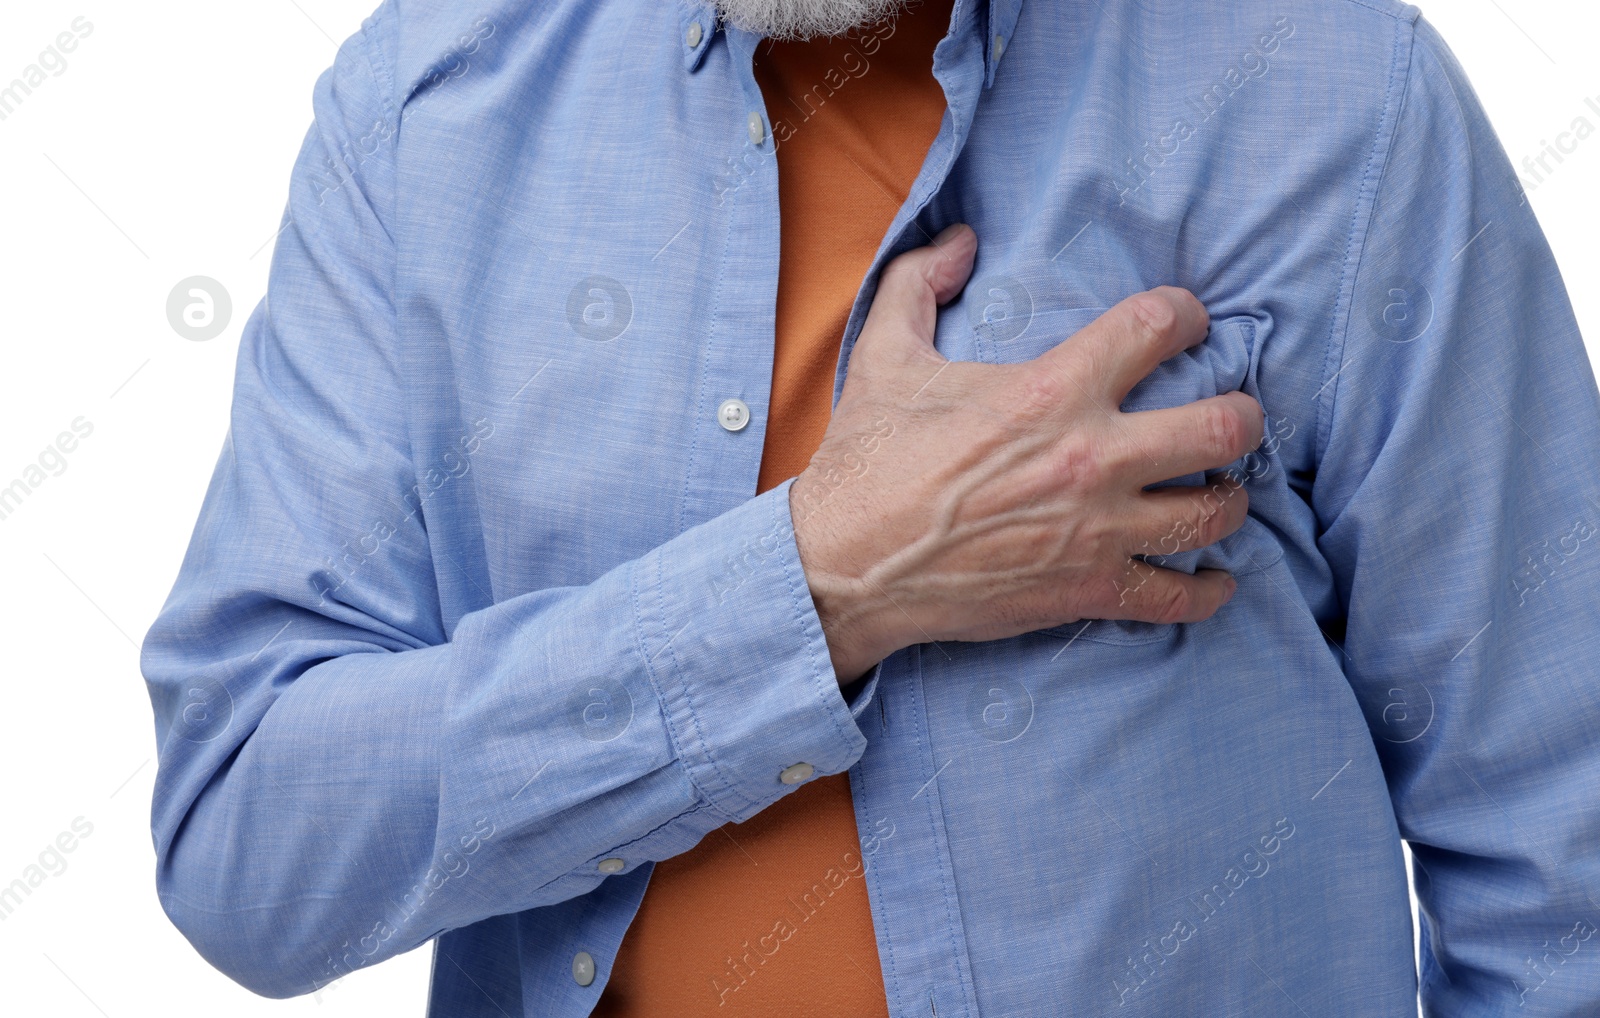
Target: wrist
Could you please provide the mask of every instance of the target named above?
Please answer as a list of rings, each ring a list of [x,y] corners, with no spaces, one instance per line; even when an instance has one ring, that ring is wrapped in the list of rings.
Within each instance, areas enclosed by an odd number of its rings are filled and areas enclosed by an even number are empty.
[[[814,511],[803,515],[795,512],[795,487],[791,487],[790,496],[796,544],[814,607],[822,627],[837,680],[842,687],[860,678],[885,657],[906,643],[896,643],[893,619],[899,613],[872,583],[843,563],[831,523]]]
[[[828,644],[831,662],[837,680],[841,687],[858,680],[895,649],[883,635],[884,630],[866,596],[845,584],[838,584],[823,579],[811,584],[812,598]]]

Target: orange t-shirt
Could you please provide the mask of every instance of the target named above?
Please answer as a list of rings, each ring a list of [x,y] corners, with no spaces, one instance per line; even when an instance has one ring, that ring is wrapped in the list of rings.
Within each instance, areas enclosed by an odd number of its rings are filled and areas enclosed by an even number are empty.
[[[781,235],[771,407],[758,483],[762,492],[801,472],[819,445],[830,418],[835,367],[849,310],[878,245],[913,183],[942,120],[946,100],[932,73],[932,51],[948,29],[953,0],[926,0],[892,21],[837,39],[767,43],[758,47],[754,68],[772,125],[779,171]],[[865,872],[847,774],[812,780],[743,824],[728,824],[683,854],[657,863],[594,1014],[603,1018],[726,1016],[888,1016],[887,1004],[865,881]]]

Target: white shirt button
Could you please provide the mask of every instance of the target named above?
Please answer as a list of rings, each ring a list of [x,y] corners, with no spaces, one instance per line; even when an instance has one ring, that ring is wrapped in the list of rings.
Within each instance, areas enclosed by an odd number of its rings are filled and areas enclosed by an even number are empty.
[[[613,874],[622,871],[625,867],[626,863],[622,858],[616,857],[611,857],[600,861],[597,867],[600,873],[607,874]]]
[[[572,963],[572,974],[576,983],[581,986],[589,986],[594,980],[596,972],[593,958],[589,953],[581,951],[575,954]]]
[[[741,431],[748,423],[750,418],[750,412],[748,407],[743,401],[736,398],[725,400],[719,407],[717,416],[719,424],[725,429],[731,432]]]
[[[698,46],[702,38],[703,32],[701,25],[697,21],[691,23],[686,32],[685,41],[687,46],[692,49]]]
[[[787,767],[779,775],[780,782],[786,785],[795,785],[805,781],[811,777],[814,772],[812,764],[802,762]]]
[[[992,60],[999,60],[1003,52],[1005,43],[1002,36],[996,35],[993,40],[992,51]]]
[[[749,113],[747,122],[749,139],[752,145],[761,145],[765,137],[764,123],[760,114],[753,111]]]

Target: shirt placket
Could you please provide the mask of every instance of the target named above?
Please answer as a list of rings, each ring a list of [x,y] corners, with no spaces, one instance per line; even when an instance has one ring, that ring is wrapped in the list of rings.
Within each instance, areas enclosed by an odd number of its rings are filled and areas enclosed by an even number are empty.
[[[717,134],[720,144],[710,146],[703,198],[691,210],[720,241],[718,260],[700,259],[679,268],[685,277],[712,275],[717,281],[701,331],[705,337],[698,366],[688,392],[669,394],[693,415],[676,528],[678,533],[722,515],[755,496],[768,414],[775,342],[775,312],[779,254],[777,169],[771,132],[752,67],[755,38],[736,31],[723,31],[710,8],[695,6],[684,9],[678,42],[684,51],[683,73],[700,76],[731,70],[730,82],[702,81],[706,89],[732,88],[740,101],[698,103],[694,112],[700,129]],[[523,976],[529,986],[561,988],[551,1014],[588,1014],[628,928],[642,902],[654,864],[647,864],[628,874],[612,877],[599,889],[578,899],[524,914],[520,934],[530,942],[548,946]],[[726,43],[728,64],[707,59],[713,46]]]
[[[740,109],[731,117],[722,105],[709,128],[728,136],[705,199],[706,215],[723,238],[721,264],[686,267],[718,278],[700,369],[686,402],[694,416],[678,530],[713,519],[755,494],[770,401],[779,251],[777,166],[771,128],[752,64],[758,37],[721,27],[705,11],[691,11],[681,25],[686,73],[703,73],[714,33],[725,41]],[[876,689],[880,702],[857,717],[870,742],[866,754],[850,773],[889,1008],[893,1016],[977,1015],[968,958],[927,730],[918,648],[910,648],[885,661]],[[932,240],[917,218],[942,187],[965,140],[978,96],[993,70],[987,46],[988,16],[981,2],[958,0],[955,32],[936,50],[934,73],[945,90],[949,111],[909,194],[889,228],[853,306],[837,362],[835,400],[842,385],[849,351],[869,309],[878,273],[890,257]],[[567,930],[571,942],[603,945],[594,965],[608,965],[645,890],[649,869],[641,868],[611,907],[586,907]]]
[[[858,719],[869,745],[850,775],[889,1010],[893,1018],[947,1018],[979,1014],[937,782],[940,762],[934,759],[923,694],[920,646],[897,652],[883,663],[875,695],[879,703]],[[946,93],[947,113],[916,180],[885,236],[853,306],[836,366],[835,402],[843,387],[849,355],[869,311],[881,268],[897,254],[927,244],[943,224],[921,223],[919,216],[944,185],[966,139],[980,95],[990,82],[1004,46],[992,46],[988,38],[1010,28],[1015,12],[995,12],[975,0],[957,0],[952,33],[935,49],[934,74]]]
[[[728,47],[729,65],[739,102],[734,115],[719,114],[707,128],[718,132],[722,162],[711,174],[701,207],[723,237],[721,263],[686,266],[684,271],[714,274],[718,281],[706,331],[703,360],[690,402],[695,417],[678,526],[680,531],[719,516],[755,495],[768,416],[774,353],[779,248],[777,168],[772,133],[752,67],[756,38],[746,33],[718,28]],[[703,54],[710,43],[708,14],[690,18],[681,43],[693,54],[688,73],[704,73]]]

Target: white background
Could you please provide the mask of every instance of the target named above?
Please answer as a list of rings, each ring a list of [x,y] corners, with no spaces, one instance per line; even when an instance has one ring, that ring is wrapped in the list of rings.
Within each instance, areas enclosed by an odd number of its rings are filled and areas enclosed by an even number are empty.
[[[0,887],[10,883],[79,816],[94,826],[55,874],[0,923],[0,1012],[28,1016],[422,1014],[431,952],[425,949],[342,980],[320,996],[280,1002],[255,997],[209,967],[166,920],[155,897],[149,819],[155,732],[135,649],[171,586],[224,434],[239,330],[262,294],[290,168],[309,122],[312,83],[377,0],[274,0],[146,5],[38,0],[0,13],[0,86],[16,75],[80,15],[94,25],[59,76],[49,78],[0,124],[0,487],[11,482],[73,419],[86,416],[95,431],[0,527],[0,609],[7,664],[0,680]],[[1600,124],[1584,97],[1600,102],[1600,10],[1573,0],[1441,0],[1427,9],[1470,75],[1514,164],[1537,154],[1579,115]],[[1564,272],[1593,361],[1600,350],[1599,138],[1586,140],[1529,195]],[[168,327],[164,302],[178,280],[197,274],[219,279],[233,296],[233,320],[221,337],[189,342]]]

